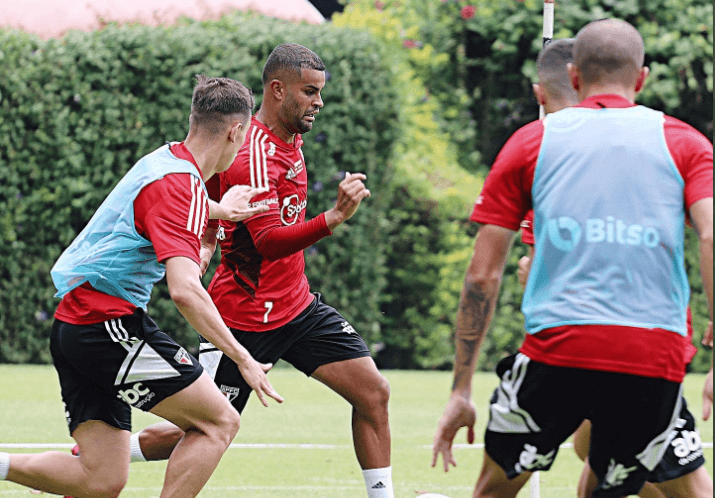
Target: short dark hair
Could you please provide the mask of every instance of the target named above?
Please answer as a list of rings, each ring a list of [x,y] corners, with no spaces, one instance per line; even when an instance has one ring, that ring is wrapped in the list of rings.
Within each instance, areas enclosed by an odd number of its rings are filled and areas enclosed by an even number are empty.
[[[262,76],[262,81],[264,85],[276,77],[278,72],[287,70],[300,78],[302,68],[324,71],[325,65],[318,55],[309,49],[301,45],[293,43],[286,43],[278,46],[271,52],[264,66]]]
[[[220,133],[227,124],[229,120],[237,116],[241,118],[247,118],[251,115],[255,105],[251,90],[238,81],[226,77],[212,78],[200,73],[197,77],[197,84],[194,89],[192,99],[190,123],[192,128],[200,127],[205,129],[210,134]]]
[[[580,72],[582,80],[586,84],[617,82],[630,85],[636,81],[644,62],[644,47],[643,40],[636,28],[624,21],[617,19],[602,19],[588,24],[579,31],[576,37],[576,44],[574,50],[574,62]]]
[[[566,38],[551,41],[539,54],[537,61],[537,72],[539,79],[539,84],[545,87],[551,96],[556,99],[574,104],[578,104],[578,96],[576,90],[573,89],[570,83],[567,70],[567,64],[574,61],[573,52],[576,40],[573,38]]]

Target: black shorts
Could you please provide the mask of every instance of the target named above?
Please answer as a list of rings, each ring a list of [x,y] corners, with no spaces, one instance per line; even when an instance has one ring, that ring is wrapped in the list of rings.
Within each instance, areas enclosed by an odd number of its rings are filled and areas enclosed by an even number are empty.
[[[58,375],[70,434],[82,423],[91,420],[99,420],[119,429],[131,431],[131,406],[147,412],[161,401],[189,386],[201,375],[203,369],[197,361],[172,339],[160,330],[154,321],[141,309],[137,309],[133,314],[91,325],[73,325],[56,319],[51,332],[50,349]]]
[[[659,483],[679,478],[696,470],[705,463],[702,441],[693,416],[688,409],[685,399],[683,399],[681,411],[675,427],[675,433],[667,448],[665,454],[655,469],[648,478],[648,482]]]
[[[322,303],[320,293],[315,293],[315,299],[300,315],[285,325],[274,330],[262,332],[248,332],[231,328],[232,333],[239,343],[247,349],[254,359],[261,363],[275,363],[282,358],[309,377],[320,366],[330,363],[370,356],[370,352],[365,342],[345,318],[329,305]],[[236,364],[208,341],[200,336],[199,360],[221,391],[229,400],[239,413],[244,409],[252,390],[242,377]]]
[[[510,479],[526,471],[544,471],[550,468],[562,443],[575,431],[584,419],[592,420],[592,429],[589,462],[598,479],[593,497],[619,498],[638,492],[662,458],[681,409],[681,384],[664,380],[614,373],[551,366],[535,362],[520,353],[503,359],[496,368],[501,381],[492,398],[485,440],[486,451],[502,468]]]

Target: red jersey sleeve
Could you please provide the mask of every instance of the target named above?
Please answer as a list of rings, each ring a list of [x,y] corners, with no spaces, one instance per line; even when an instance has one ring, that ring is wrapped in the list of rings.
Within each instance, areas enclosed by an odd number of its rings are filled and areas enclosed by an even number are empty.
[[[713,147],[707,138],[689,125],[670,116],[666,116],[664,125],[666,142],[671,155],[685,183],[684,193],[686,208],[688,209],[699,200],[713,197]]]
[[[199,179],[189,174],[171,174],[152,183],[143,189],[134,201],[135,221],[138,232],[149,239],[152,243],[159,262],[163,262],[172,257],[187,257],[199,264],[200,241],[208,222],[208,201]]]
[[[526,214],[532,208],[531,191],[535,168],[543,135],[543,122],[535,121],[524,126],[512,135],[499,153],[486,179],[481,193],[477,200],[470,219],[475,222],[496,225],[517,231]]]

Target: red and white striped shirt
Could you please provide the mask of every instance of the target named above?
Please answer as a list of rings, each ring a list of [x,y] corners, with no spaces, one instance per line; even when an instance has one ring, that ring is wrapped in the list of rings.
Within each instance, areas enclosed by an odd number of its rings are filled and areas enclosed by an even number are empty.
[[[300,148],[303,142],[299,134],[292,145],[284,142],[254,117],[246,139],[230,169],[221,174],[221,193],[236,185],[247,185],[268,190],[253,198],[253,205],[267,205],[270,210],[239,223],[221,221],[219,230],[222,258],[208,291],[226,324],[240,330],[259,332],[275,329],[289,322],[308,306],[313,299],[304,270],[305,266],[303,250],[331,233],[322,214],[305,223],[307,201],[307,175],[304,157]]]

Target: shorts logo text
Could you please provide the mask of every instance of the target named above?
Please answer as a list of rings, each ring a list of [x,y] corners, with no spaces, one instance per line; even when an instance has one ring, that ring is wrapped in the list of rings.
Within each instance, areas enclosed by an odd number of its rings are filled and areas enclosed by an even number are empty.
[[[137,408],[140,408],[154,397],[155,393],[151,391],[141,383],[135,383],[130,389],[120,390],[117,397],[124,400],[127,403]]]

